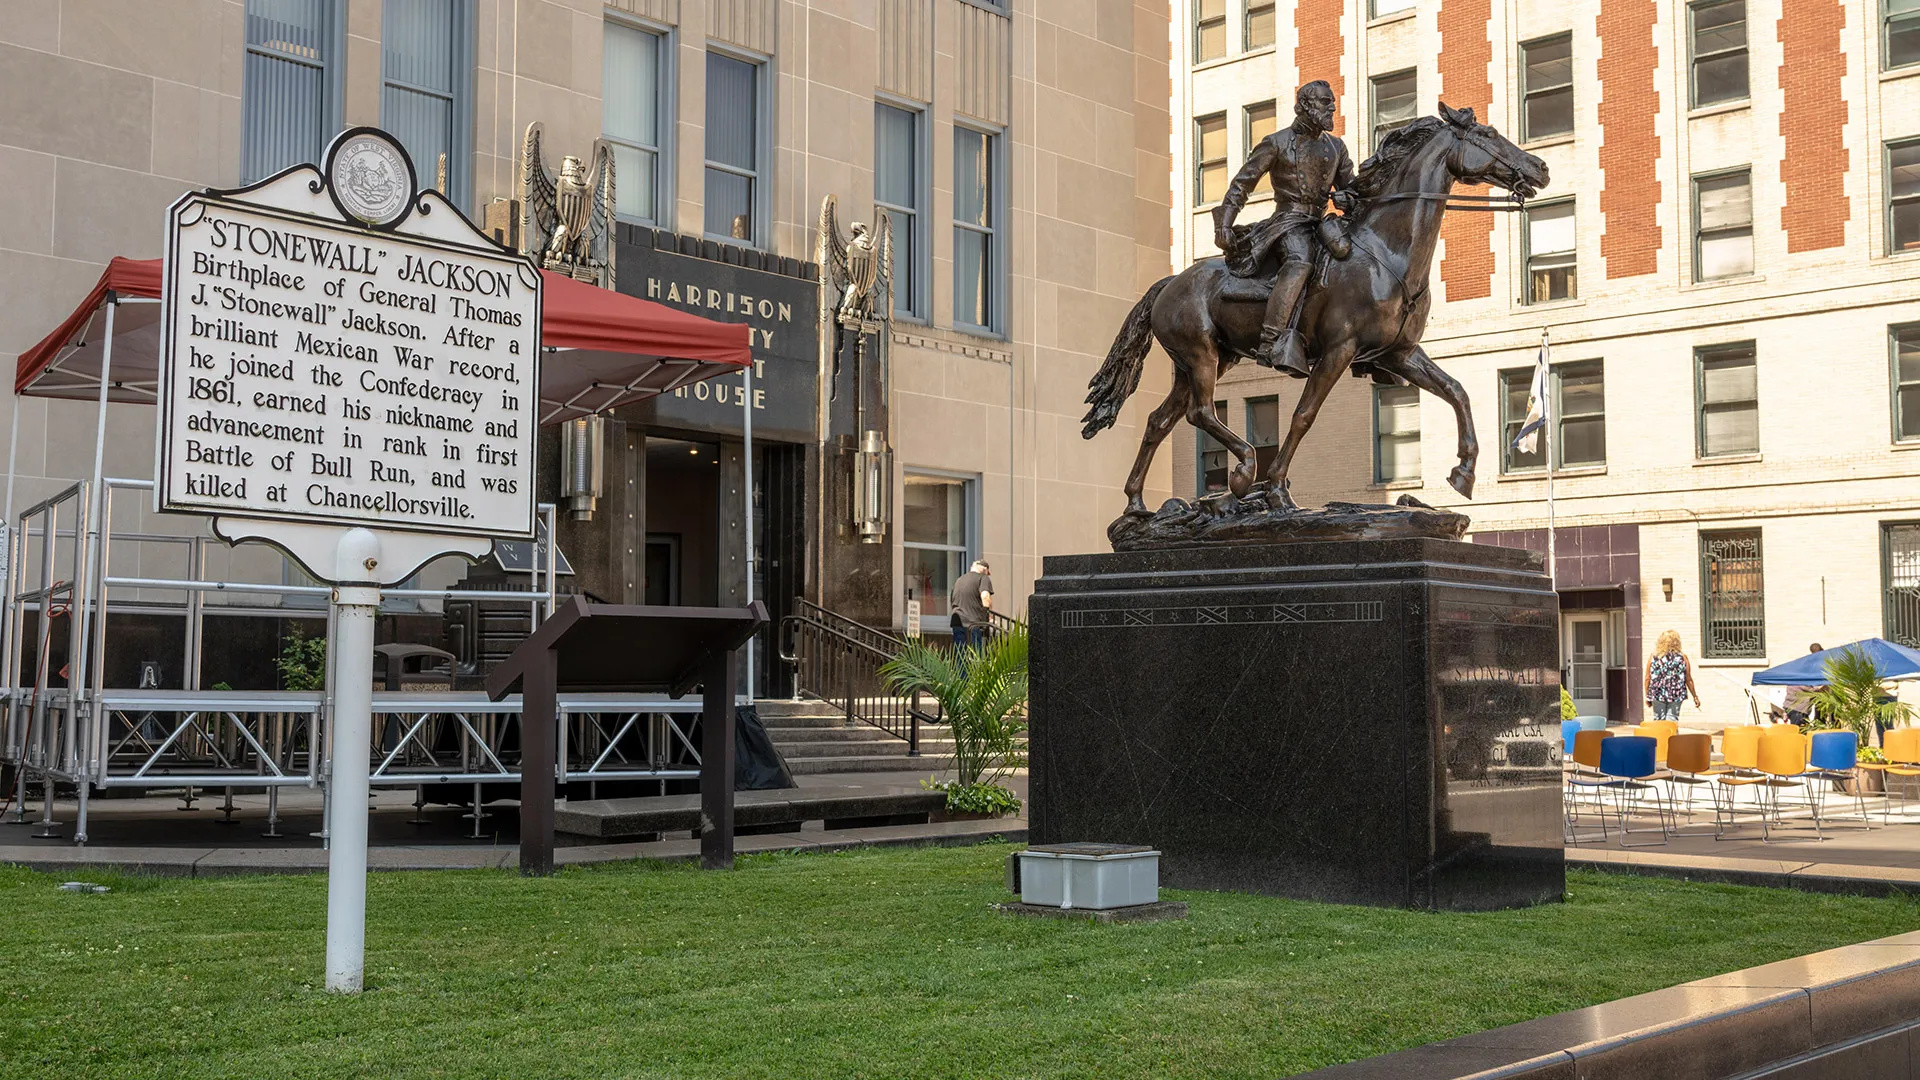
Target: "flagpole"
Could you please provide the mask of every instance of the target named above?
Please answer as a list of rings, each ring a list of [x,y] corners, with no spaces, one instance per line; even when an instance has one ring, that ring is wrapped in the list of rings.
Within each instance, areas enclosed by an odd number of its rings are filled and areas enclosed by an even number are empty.
[[[1542,426],[1543,444],[1545,451],[1547,514],[1548,519],[1547,538],[1547,565],[1551,585],[1557,593],[1557,565],[1556,558],[1554,484],[1554,461],[1552,439],[1554,420],[1551,403],[1543,398],[1541,405],[1544,422]],[[1551,394],[1549,347],[1549,330],[1543,326],[1541,342],[1541,361],[1548,371],[1548,376],[1542,383],[1542,394]]]

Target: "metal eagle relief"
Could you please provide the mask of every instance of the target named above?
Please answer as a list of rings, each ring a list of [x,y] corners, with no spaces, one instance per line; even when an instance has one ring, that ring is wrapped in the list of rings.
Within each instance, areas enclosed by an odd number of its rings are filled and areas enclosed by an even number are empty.
[[[841,295],[835,309],[835,319],[842,328],[861,332],[870,320],[886,321],[892,306],[892,221],[884,209],[876,208],[873,226],[856,220],[851,227],[851,237],[840,234],[836,196],[829,194],[822,201],[819,225],[819,263],[830,286]]]
[[[542,150],[542,125],[536,121],[526,128],[521,165],[522,211],[521,234],[524,251],[543,267],[606,288],[614,288],[613,224],[615,209],[615,167],[610,145],[599,139],[593,145],[591,166],[574,155],[563,156],[558,176],[547,171]]]

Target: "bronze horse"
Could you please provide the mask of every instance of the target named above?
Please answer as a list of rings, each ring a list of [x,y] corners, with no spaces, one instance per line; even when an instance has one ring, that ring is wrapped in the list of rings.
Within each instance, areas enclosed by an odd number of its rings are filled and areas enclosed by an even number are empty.
[[[1266,502],[1270,509],[1294,509],[1286,475],[1299,445],[1333,386],[1346,371],[1396,385],[1410,383],[1449,402],[1457,415],[1459,464],[1447,478],[1454,489],[1471,499],[1478,448],[1467,395],[1419,346],[1431,302],[1427,283],[1444,211],[1454,183],[1490,183],[1508,190],[1516,206],[1549,182],[1545,162],[1521,150],[1489,125],[1477,123],[1471,109],[1453,110],[1441,102],[1440,117],[1423,117],[1386,136],[1374,157],[1364,163],[1352,189],[1360,202],[1350,220],[1353,255],[1316,273],[1299,319],[1316,361],[1292,418],[1290,428],[1267,476]],[[1172,390],[1150,416],[1136,461],[1125,485],[1129,514],[1148,514],[1141,496],[1154,453],[1181,416],[1226,446],[1239,460],[1228,481],[1232,495],[1245,499],[1254,488],[1254,448],[1216,416],[1211,407],[1217,377],[1242,358],[1256,355],[1264,312],[1264,296],[1226,294],[1232,279],[1223,258],[1208,258],[1154,284],[1133,308],[1090,387],[1082,437],[1090,438],[1115,422],[1120,407],[1138,386],[1145,356],[1157,339],[1175,365]]]

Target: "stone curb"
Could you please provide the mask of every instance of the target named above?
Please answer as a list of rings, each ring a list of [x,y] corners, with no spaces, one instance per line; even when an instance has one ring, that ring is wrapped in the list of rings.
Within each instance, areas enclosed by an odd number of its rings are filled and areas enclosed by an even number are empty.
[[[1920,869],[1847,863],[1823,863],[1800,859],[1777,860],[1687,855],[1662,852],[1603,849],[1568,849],[1565,859],[1570,870],[1580,868],[1696,881],[1795,889],[1812,892],[1888,896],[1920,894]]]
[[[77,875],[102,869],[149,875],[199,878],[257,874],[325,873],[328,853],[317,848],[277,849],[110,847],[37,847],[0,845],[0,865],[15,865],[42,872]],[[1017,819],[1009,822],[969,821],[862,829],[858,835],[828,831],[816,839],[796,834],[736,837],[736,852],[741,855],[793,851],[830,852],[876,847],[963,846],[989,841],[1027,842],[1026,822]],[[369,869],[377,871],[511,868],[517,865],[517,846],[474,848],[436,846],[369,848]],[[561,848],[555,852],[557,865],[590,865],[643,859],[670,862],[697,861],[700,853],[698,840],[682,839],[642,843],[589,845]]]

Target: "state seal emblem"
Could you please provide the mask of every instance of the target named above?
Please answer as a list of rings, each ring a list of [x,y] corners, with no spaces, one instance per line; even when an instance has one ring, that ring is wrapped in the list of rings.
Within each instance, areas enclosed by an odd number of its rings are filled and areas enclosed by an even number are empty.
[[[386,226],[405,216],[415,191],[412,166],[403,149],[384,133],[369,129],[361,129],[344,134],[331,149],[326,172],[329,186],[337,204],[347,215],[368,225]]]

